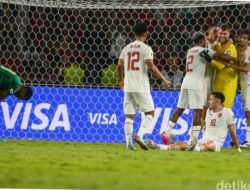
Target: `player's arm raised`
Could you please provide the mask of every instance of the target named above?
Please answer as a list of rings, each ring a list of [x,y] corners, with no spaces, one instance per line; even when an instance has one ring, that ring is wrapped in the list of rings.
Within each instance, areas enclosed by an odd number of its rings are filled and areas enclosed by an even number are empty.
[[[161,80],[167,88],[169,88],[171,84],[170,81],[169,81],[165,78],[154,64],[152,59],[147,59],[146,61],[145,59],[145,64],[147,65],[149,72],[151,72],[156,78]]]
[[[124,64],[124,60],[123,59],[119,59],[118,62],[118,73],[119,85],[122,90],[124,86],[124,78],[123,74]]]
[[[238,59],[224,54],[216,53],[213,55],[213,58],[214,60],[218,60],[228,62],[232,62],[237,63],[238,61]],[[227,64],[225,63],[221,62],[224,64]]]
[[[239,152],[241,152],[240,146],[238,140],[237,136],[236,135],[235,128],[235,124],[232,124],[228,126],[228,128],[229,132],[234,144]]]
[[[250,64],[239,65],[231,64],[227,64],[226,66],[230,67],[237,70],[241,72],[249,72],[250,70]]]
[[[206,61],[210,63],[210,65],[216,69],[220,70],[224,68],[227,63],[225,62],[232,62],[237,63],[238,59],[224,54],[216,53],[218,52],[213,53],[213,55],[209,55],[209,51],[207,50],[203,50],[200,54],[200,56],[204,58]]]

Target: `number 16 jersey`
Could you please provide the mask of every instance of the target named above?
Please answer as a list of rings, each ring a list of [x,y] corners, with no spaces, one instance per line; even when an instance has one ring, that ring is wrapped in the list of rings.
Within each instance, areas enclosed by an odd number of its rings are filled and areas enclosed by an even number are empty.
[[[124,60],[124,72],[125,76],[124,83],[124,91],[127,92],[150,93],[150,88],[147,65],[145,64],[145,60],[152,60],[153,58],[153,52],[151,47],[140,41],[135,41],[129,44],[123,49],[119,58]]]
[[[204,48],[200,46],[195,46],[188,50],[187,54],[186,69],[186,74],[183,80],[183,82],[181,88],[184,89],[202,90],[203,89],[204,81],[204,76],[207,64],[207,62],[204,58],[200,57],[200,52],[207,49],[208,51],[208,53],[211,57],[214,53],[214,51],[210,49]]]

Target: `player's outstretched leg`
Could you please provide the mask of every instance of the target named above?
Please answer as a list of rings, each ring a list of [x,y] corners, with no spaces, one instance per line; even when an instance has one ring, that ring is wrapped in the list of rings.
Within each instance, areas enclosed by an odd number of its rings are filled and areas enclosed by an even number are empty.
[[[145,142],[148,147],[149,148],[155,150],[159,150],[160,148],[160,146],[151,140],[150,139],[146,139]]]
[[[184,111],[186,109],[182,108],[177,108],[177,109],[174,113],[170,120],[169,119],[168,125],[166,129],[162,134],[161,139],[162,137],[163,144],[167,145],[175,143],[176,139],[175,134],[174,136],[171,132],[177,121]]]
[[[189,146],[188,142],[179,142],[174,144],[168,145],[161,144],[157,144],[151,140],[150,139],[146,139],[145,141],[147,145],[150,149],[159,150],[187,150],[188,146]]]
[[[220,151],[220,146],[213,142],[214,141],[209,141],[209,142],[201,144],[199,144],[199,143],[195,146],[194,151],[199,152],[205,152],[209,151],[218,152]]]

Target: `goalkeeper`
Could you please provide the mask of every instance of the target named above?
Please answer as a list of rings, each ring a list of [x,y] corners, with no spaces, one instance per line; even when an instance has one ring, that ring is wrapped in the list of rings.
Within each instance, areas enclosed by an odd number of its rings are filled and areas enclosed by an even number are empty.
[[[238,73],[235,69],[227,67],[225,67],[226,62],[227,63],[235,63],[229,61],[232,59],[228,59],[226,58],[230,56],[232,58],[237,59],[237,51],[230,38],[230,30],[229,26],[225,25],[223,25],[219,30],[219,42],[215,48],[216,51],[221,53],[225,55],[225,57],[224,62],[220,61],[216,61],[216,56],[212,62],[211,60],[211,66],[213,66],[216,70],[215,82],[213,87],[213,91],[221,92],[225,95],[225,99],[224,106],[228,108],[232,108],[233,106],[234,101],[236,93],[238,77]]]
[[[18,99],[25,100],[29,100],[33,94],[32,89],[31,87],[22,85],[22,83],[20,77],[13,71],[3,66],[0,66],[0,101],[1,101],[8,96],[14,94]]]

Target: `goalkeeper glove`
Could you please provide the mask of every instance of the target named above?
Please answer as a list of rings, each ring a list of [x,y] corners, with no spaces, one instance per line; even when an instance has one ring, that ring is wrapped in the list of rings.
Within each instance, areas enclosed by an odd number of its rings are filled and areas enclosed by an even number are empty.
[[[200,57],[204,58],[206,61],[210,63],[212,60],[212,59],[208,53],[208,50],[205,50],[201,51],[199,55],[200,55]]]

